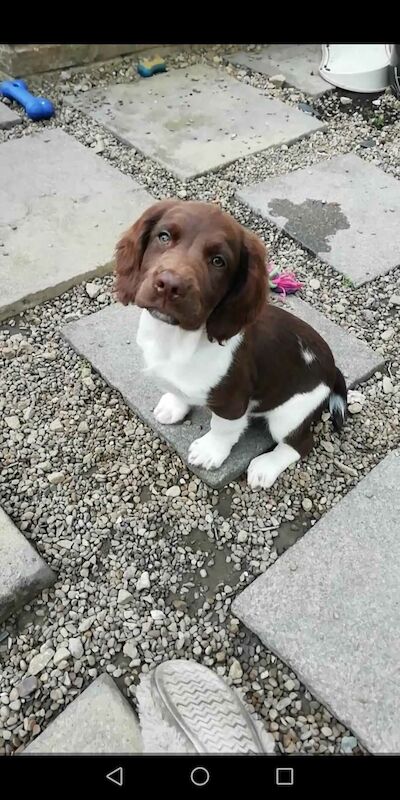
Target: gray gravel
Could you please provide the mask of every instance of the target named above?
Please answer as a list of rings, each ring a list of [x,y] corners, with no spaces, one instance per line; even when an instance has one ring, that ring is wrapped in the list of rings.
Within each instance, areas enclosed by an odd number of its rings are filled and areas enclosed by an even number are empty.
[[[156,198],[172,195],[218,202],[265,239],[278,266],[295,270],[306,286],[302,296],[332,319],[379,350],[387,358],[387,369],[366,382],[352,400],[353,414],[339,438],[326,418],[316,427],[323,444],[299,468],[286,471],[271,493],[258,492],[256,504],[243,479],[219,493],[204,486],[148,428],[130,415],[122,400],[62,340],[58,331],[64,323],[110,304],[112,280],[109,276],[76,288],[0,326],[0,447],[3,457],[0,485],[0,504],[57,573],[57,582],[6,623],[7,636],[0,642],[0,753],[19,751],[95,677],[106,669],[134,703],[138,676],[168,657],[190,657],[210,666],[243,691],[251,707],[263,718],[282,752],[361,752],[357,739],[309,694],[292,673],[229,613],[233,596],[268,567],[284,549],[331,507],[392,448],[400,445],[400,269],[357,291],[286,236],[252,214],[233,197],[238,185],[284,173],[350,149],[400,178],[400,103],[386,93],[377,105],[342,104],[338,92],[314,104],[329,128],[290,146],[243,159],[219,171],[184,184],[70,108],[62,108],[55,122],[22,124],[13,130],[0,132],[0,142],[56,124],[145,185]],[[60,105],[65,94],[112,82],[137,79],[132,59],[127,58],[90,69],[69,71],[31,84]],[[289,103],[309,102],[299,91],[277,87],[261,76],[228,66],[230,73]],[[221,65],[226,46],[168,56],[170,67],[204,60]]]

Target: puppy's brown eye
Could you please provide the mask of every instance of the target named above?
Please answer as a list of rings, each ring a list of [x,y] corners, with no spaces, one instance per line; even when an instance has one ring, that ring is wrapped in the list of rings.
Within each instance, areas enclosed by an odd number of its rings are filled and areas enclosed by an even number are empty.
[[[161,243],[167,243],[171,240],[171,236],[168,231],[162,231],[158,234],[158,238]]]
[[[212,265],[217,268],[221,268],[225,266],[226,264],[225,260],[222,256],[218,255],[217,255],[212,258]]]

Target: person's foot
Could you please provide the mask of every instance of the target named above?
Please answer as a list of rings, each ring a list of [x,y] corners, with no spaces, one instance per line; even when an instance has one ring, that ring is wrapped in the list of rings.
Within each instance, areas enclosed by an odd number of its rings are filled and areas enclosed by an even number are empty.
[[[138,708],[142,731],[145,753],[168,752],[238,754],[273,753],[275,744],[273,737],[263,729],[263,725],[250,715],[236,693],[227,684],[223,679],[211,670],[195,662],[181,659],[168,661],[158,666],[148,675],[143,676],[137,690]]]

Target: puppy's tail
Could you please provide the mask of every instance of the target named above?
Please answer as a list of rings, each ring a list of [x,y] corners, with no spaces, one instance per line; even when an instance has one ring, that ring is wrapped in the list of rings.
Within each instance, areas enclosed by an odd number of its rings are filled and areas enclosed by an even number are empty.
[[[339,431],[343,425],[347,415],[347,389],[344,377],[341,371],[336,367],[336,375],[335,382],[329,397],[329,409],[335,430]]]

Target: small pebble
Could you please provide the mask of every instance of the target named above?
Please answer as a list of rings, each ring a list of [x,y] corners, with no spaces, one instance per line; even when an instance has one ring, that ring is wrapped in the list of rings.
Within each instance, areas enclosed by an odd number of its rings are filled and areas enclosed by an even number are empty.
[[[147,572],[143,572],[140,576],[136,584],[136,589],[139,591],[150,588],[150,584],[149,573]]]
[[[85,288],[86,292],[90,299],[94,299],[100,294],[101,290],[101,285],[96,284],[91,282],[90,282],[85,285]]]
[[[269,80],[274,86],[281,87],[285,84],[286,80],[285,76],[282,74],[277,74],[270,77],[269,76]]]
[[[390,341],[393,337],[395,333],[395,331],[393,327],[389,327],[389,328],[382,332],[381,335],[381,339],[386,342]]]
[[[124,655],[128,656],[131,660],[136,659],[138,656],[138,651],[134,639],[132,639],[124,643],[123,650]]]
[[[382,383],[383,392],[388,395],[393,393],[394,389],[393,384],[389,377],[385,376],[384,377]]]
[[[321,442],[320,443],[323,448],[328,454],[332,454],[334,451],[334,447],[331,441],[327,440],[321,440]]]
[[[34,676],[38,674],[44,670],[47,665],[51,660],[53,658],[54,652],[53,650],[45,650],[39,653],[32,658],[29,664],[28,669],[29,674]]]
[[[181,490],[179,486],[172,486],[166,490],[166,496],[174,498],[180,496],[181,492]]]
[[[351,754],[358,745],[357,738],[350,736],[344,736],[341,740],[340,747],[341,751],[346,754]]]
[[[54,658],[53,656],[53,661],[56,666],[60,664],[63,661],[68,659],[72,656],[71,655],[68,649],[64,647],[60,647],[55,653]]]
[[[153,620],[159,620],[164,619],[165,615],[163,611],[158,609],[152,609],[150,613]]]
[[[358,473],[356,469],[349,465],[345,464],[342,462],[338,460],[334,460],[334,463],[337,468],[342,472],[353,477],[357,477]]]
[[[84,653],[84,649],[80,638],[70,638],[68,643],[68,647],[71,654],[74,659],[81,659]]]
[[[243,671],[239,661],[236,659],[234,659],[229,669],[229,677],[233,680],[239,680],[243,675]]]
[[[124,589],[120,589],[118,593],[118,600],[117,598],[118,605],[123,605],[127,603],[132,599],[133,595],[128,591]]]
[[[95,618],[94,615],[83,620],[82,621],[79,625],[78,631],[81,633],[85,632],[90,629],[94,622]]]
[[[89,431],[89,427],[87,422],[85,421],[81,421],[78,426],[78,433],[88,433]]]
[[[25,677],[17,687],[18,693],[20,698],[26,698],[30,695],[34,693],[38,687],[38,682],[37,678],[33,675]]]
[[[65,478],[65,474],[64,473],[60,471],[61,472],[53,472],[48,475],[48,479],[49,483],[53,485],[57,485],[63,482]]]
[[[20,422],[18,417],[14,415],[15,416],[11,416],[5,417],[5,421],[8,426],[11,430],[18,430],[20,427]]]
[[[60,419],[56,419],[51,422],[49,427],[52,432],[62,432],[64,428],[62,423]]]

